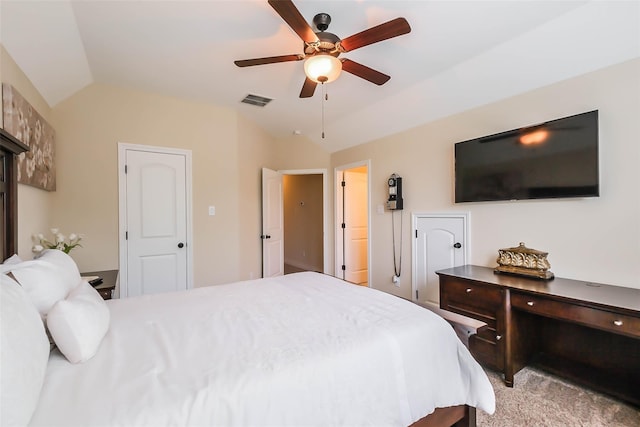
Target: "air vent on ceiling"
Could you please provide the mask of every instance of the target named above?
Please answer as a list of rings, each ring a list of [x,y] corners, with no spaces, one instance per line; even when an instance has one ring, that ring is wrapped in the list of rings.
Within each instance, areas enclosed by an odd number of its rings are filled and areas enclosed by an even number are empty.
[[[268,103],[272,101],[272,99],[256,95],[250,94],[249,94],[240,102],[262,107],[266,106]]]

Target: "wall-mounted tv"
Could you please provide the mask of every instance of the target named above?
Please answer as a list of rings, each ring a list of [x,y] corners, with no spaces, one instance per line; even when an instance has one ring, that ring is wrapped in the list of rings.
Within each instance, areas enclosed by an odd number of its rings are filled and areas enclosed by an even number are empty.
[[[469,202],[582,197],[599,197],[598,142],[598,110],[543,123],[462,142],[455,143],[455,202]]]

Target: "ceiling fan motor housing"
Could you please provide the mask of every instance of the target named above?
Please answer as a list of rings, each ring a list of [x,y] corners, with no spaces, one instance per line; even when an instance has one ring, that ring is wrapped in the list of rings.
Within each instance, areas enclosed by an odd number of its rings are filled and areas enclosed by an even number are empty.
[[[340,42],[340,38],[334,34],[326,31],[322,31],[322,32],[315,33],[319,40],[318,42],[309,44],[310,43],[304,43],[304,51],[306,55],[313,55],[320,52],[327,53],[337,57],[341,53],[336,47],[337,43]]]

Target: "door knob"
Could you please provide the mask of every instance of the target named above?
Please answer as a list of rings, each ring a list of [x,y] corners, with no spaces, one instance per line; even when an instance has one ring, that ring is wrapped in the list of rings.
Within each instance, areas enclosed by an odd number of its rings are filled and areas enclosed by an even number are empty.
[[[461,248],[462,244],[461,246],[461,243],[457,242],[452,246],[457,249]]]
[[[184,243],[180,242],[179,244],[178,242],[178,248],[182,248],[184,247]]]

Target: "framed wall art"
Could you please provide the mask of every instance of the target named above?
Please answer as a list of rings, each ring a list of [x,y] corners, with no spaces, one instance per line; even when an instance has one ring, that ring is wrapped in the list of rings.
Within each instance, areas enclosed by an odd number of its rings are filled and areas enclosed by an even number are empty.
[[[3,122],[4,130],[29,147],[29,151],[18,155],[17,176],[17,182],[50,191],[55,191],[56,187],[55,152],[55,132],[51,125],[26,101],[18,91],[9,84],[3,83],[2,88]]]

